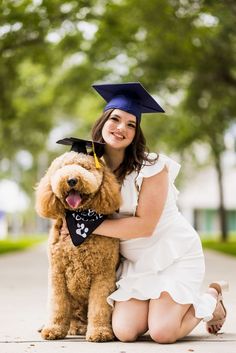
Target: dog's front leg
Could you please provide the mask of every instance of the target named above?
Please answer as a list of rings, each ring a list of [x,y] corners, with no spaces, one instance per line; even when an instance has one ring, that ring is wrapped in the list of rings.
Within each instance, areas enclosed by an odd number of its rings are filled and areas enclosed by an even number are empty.
[[[63,273],[57,273],[58,269],[53,269],[51,277],[49,274],[49,306],[50,314],[49,323],[43,328],[41,332],[42,338],[49,340],[59,339],[64,338],[67,334],[70,326],[71,306],[67,289],[66,284],[65,278]]]
[[[90,291],[89,299],[88,316],[88,324],[86,336],[86,340],[96,342],[102,342],[114,340],[114,336],[111,325],[111,318],[112,310],[111,306],[107,302],[107,298],[111,292],[115,289],[115,285],[114,280],[115,274],[105,277],[103,276],[95,278],[92,284]]]

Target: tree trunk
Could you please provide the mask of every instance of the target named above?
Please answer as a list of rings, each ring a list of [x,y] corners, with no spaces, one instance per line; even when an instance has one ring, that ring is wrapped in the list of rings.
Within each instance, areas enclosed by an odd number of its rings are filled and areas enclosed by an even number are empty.
[[[214,151],[215,167],[216,167],[218,183],[219,195],[219,202],[220,200],[219,206],[219,210],[218,208],[220,222],[221,236],[221,241],[226,242],[228,239],[228,231],[227,226],[226,211],[224,205],[224,199],[223,180],[223,174],[221,164],[221,154],[216,151]]]

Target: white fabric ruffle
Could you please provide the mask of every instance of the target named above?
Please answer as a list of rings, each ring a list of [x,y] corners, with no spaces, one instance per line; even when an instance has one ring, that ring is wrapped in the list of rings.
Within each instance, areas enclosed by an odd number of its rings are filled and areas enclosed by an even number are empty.
[[[146,163],[141,169],[138,175],[135,180],[136,184],[140,191],[143,178],[151,177],[159,173],[166,167],[168,171],[169,180],[171,185],[174,192],[175,199],[177,199],[179,192],[176,187],[175,188],[174,182],[179,173],[181,167],[180,164],[168,157],[162,154],[160,154],[159,153],[157,161],[153,164],[149,164],[147,161]],[[157,155],[156,153],[150,153],[149,156],[150,159],[154,159],[158,156]]]
[[[141,169],[136,179],[136,180],[139,184],[141,183],[143,178],[146,177],[150,177],[161,172],[164,168],[165,167],[167,167],[169,176],[171,182],[174,183],[175,180],[180,170],[181,166],[177,162],[166,156],[162,154],[159,154],[158,157],[157,161],[153,164],[146,162],[142,168]],[[157,156],[157,154],[155,153],[150,153],[148,156],[149,158],[154,160]]]

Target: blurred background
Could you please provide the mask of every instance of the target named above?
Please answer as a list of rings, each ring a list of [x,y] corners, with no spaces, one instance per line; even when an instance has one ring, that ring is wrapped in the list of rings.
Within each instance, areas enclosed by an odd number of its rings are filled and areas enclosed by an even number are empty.
[[[236,237],[236,37],[236,0],[213,1],[184,0],[0,0],[0,223],[0,239],[15,239],[47,233],[49,221],[38,219],[34,209],[34,187],[54,158],[66,150],[55,143],[59,138],[73,136],[89,139],[91,126],[101,114],[104,104],[90,86],[96,82],[125,82],[140,81],[153,95],[165,110],[166,114],[149,116],[142,120],[142,127],[147,139],[150,150],[170,155],[182,165],[181,173],[176,183],[180,190],[179,207],[203,238],[218,239],[225,242]]]

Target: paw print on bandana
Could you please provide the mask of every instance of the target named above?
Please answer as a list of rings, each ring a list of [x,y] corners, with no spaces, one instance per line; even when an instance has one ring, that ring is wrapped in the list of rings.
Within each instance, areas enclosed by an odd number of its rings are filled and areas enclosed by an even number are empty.
[[[78,235],[84,237],[82,238],[86,238],[88,234],[87,234],[89,230],[89,228],[85,227],[85,224],[83,223],[79,224],[81,223],[77,223],[76,235],[77,233]]]

